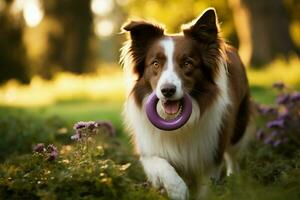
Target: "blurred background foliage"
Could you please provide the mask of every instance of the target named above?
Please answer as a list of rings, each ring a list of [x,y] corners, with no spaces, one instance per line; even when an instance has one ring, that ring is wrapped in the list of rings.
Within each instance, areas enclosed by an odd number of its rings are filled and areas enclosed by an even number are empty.
[[[49,80],[58,72],[69,72],[77,74],[91,73],[96,71],[105,64],[117,64],[119,55],[119,49],[124,41],[124,35],[119,34],[121,25],[129,18],[144,18],[165,24],[168,33],[180,32],[180,26],[190,21],[199,15],[206,7],[213,6],[217,10],[222,30],[222,35],[233,45],[239,49],[242,58],[247,66],[258,67],[262,68],[276,59],[279,58],[288,60],[291,56],[298,57],[300,42],[300,2],[296,0],[265,0],[261,1],[239,0],[189,0],[183,1],[175,0],[77,0],[0,0],[0,82],[3,83],[11,79],[16,79],[23,83],[29,83],[33,76],[39,76]]]

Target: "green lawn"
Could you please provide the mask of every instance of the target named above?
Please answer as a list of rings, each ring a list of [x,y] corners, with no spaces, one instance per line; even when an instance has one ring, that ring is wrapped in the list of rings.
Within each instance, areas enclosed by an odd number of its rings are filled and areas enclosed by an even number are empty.
[[[29,112],[46,117],[56,115],[66,120],[74,123],[78,121],[87,121],[108,120],[110,121],[120,130],[122,126],[121,116],[122,112],[123,104],[122,102],[117,102],[103,101],[99,100],[99,101],[84,99],[76,99],[78,100],[61,101],[49,106],[42,107],[24,108]]]
[[[55,199],[59,193],[66,197],[96,199],[100,198],[105,199],[165,199],[165,194],[161,195],[149,187],[142,184],[145,180],[142,170],[137,158],[132,153],[128,138],[123,129],[121,116],[123,101],[112,101],[81,99],[58,101],[52,105],[40,107],[25,107],[21,108],[11,107],[0,107],[0,160],[5,163],[0,164],[0,199],[17,199],[25,195],[29,198]],[[288,153],[288,157],[279,149],[274,151],[271,147],[255,142],[245,154],[239,158],[242,173],[216,182],[211,182],[210,199],[222,200],[243,199],[263,200],[268,199],[272,200],[289,198],[289,200],[300,199],[300,150],[293,150]],[[117,137],[111,138],[105,136],[87,145],[87,150],[69,139],[74,132],[72,128],[73,124],[78,121],[91,121],[103,120],[110,120],[117,129]],[[62,154],[55,163],[45,163],[43,157],[32,155],[32,145],[41,142],[48,144],[53,142],[61,149],[68,145],[74,150],[67,154]],[[276,95],[274,89],[261,87],[251,87],[252,96],[256,101],[266,104],[273,104]],[[46,181],[41,174],[48,172],[53,172],[54,181],[50,180]],[[98,144],[104,148],[104,154],[97,153]],[[100,172],[106,174],[107,178],[101,179],[97,178]],[[130,167],[124,171],[123,166],[127,163],[131,163]],[[35,181],[44,181],[43,185],[38,185]],[[103,167],[109,167],[108,171],[103,171]],[[78,151],[81,156],[78,158]]]
[[[5,152],[23,152],[27,153],[31,148],[34,143],[46,141],[57,142],[68,142],[69,138],[73,134],[72,125],[79,121],[94,121],[107,120],[112,122],[117,131],[117,137],[129,145],[129,140],[123,129],[122,118],[123,101],[93,100],[83,98],[81,99],[76,99],[59,101],[51,105],[39,107],[4,107],[0,108],[0,117],[5,120],[7,115],[20,118],[20,121],[12,122],[8,125],[11,129],[12,134],[1,133],[8,137],[9,144],[18,146],[17,151],[12,150],[10,145],[2,144],[0,155],[5,155]],[[273,102],[275,97],[275,91],[269,88],[257,87],[252,87],[251,90],[253,98],[257,101],[265,104],[269,104]],[[58,134],[56,130],[66,127],[68,131],[64,134]],[[46,128],[50,126],[53,133],[46,135],[39,131],[46,129],[46,132],[51,132]],[[24,123],[24,130],[19,130],[16,123]],[[22,142],[23,139],[28,142]],[[23,116],[25,120],[21,120]],[[31,123],[31,125],[25,124],[27,123]],[[44,127],[43,123],[47,123]],[[3,148],[8,148],[7,150]]]

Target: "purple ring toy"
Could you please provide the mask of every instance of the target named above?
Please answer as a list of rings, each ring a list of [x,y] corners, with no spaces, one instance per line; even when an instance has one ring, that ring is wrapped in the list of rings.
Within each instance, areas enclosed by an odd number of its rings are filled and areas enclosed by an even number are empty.
[[[154,126],[162,130],[168,131],[175,130],[183,126],[189,119],[191,115],[192,111],[192,102],[191,97],[187,94],[184,95],[183,102],[183,109],[181,113],[175,118],[170,120],[166,120],[160,117],[158,113],[157,114],[157,109],[156,107],[159,100],[154,91],[148,98],[146,104],[146,113],[149,120]]]

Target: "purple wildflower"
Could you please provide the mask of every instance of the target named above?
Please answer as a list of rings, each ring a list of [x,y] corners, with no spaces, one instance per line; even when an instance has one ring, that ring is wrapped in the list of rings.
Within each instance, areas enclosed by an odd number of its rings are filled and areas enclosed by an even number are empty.
[[[96,131],[94,130],[98,127],[98,123],[93,121],[83,122],[82,121],[77,123],[76,123],[73,128],[76,131],[83,129],[88,129],[90,131]]]
[[[48,145],[46,149],[45,145],[42,143],[38,143],[40,144],[35,145],[33,150],[35,151],[33,152],[41,153],[43,156],[44,157],[49,161],[55,160],[58,156],[58,152],[59,154],[57,147],[55,145],[51,144]]]
[[[98,126],[96,122],[91,121],[85,122],[79,121],[81,122],[76,123],[73,127],[73,128],[75,131],[75,135],[71,136],[71,139],[74,140],[79,140],[83,138],[91,135],[92,134],[96,134],[97,130],[97,126]]]
[[[58,151],[57,146],[56,148],[53,144],[49,144],[51,145],[48,145],[47,150],[48,156],[47,160],[50,161],[55,160],[58,156]]]
[[[281,95],[277,97],[277,104],[287,104],[288,103],[290,99],[290,95],[286,94],[282,95]]]
[[[273,88],[275,88],[279,90],[283,90],[281,89],[285,88],[285,84],[282,82],[276,82],[273,84]]]
[[[78,130],[84,128],[88,127],[87,126],[87,123],[89,122],[85,122],[79,121],[81,122],[77,122],[73,127],[74,130]]]
[[[107,121],[100,121],[98,122],[90,121],[88,122],[79,122],[74,125],[73,129],[75,130],[75,134],[72,136],[71,137],[72,140],[80,140],[87,137],[98,134],[100,132],[101,128],[103,128],[107,131],[110,136],[114,136],[116,131],[111,122]]]
[[[259,105],[257,105],[257,110],[260,114],[264,115],[269,114],[276,114],[276,110],[275,108]]]
[[[46,151],[44,143],[39,143],[35,145],[33,149],[33,151],[38,153],[42,153]]]
[[[285,120],[283,119],[277,119],[272,121],[271,121],[267,123],[267,127],[270,128],[283,128],[285,123]]]
[[[273,142],[273,138],[271,134],[270,136],[269,136],[264,139],[264,143],[267,144],[272,144]]]
[[[47,159],[48,161],[52,161],[56,159],[58,156],[58,152],[56,151],[54,151],[50,153]]]
[[[81,138],[81,134],[79,133],[77,133],[71,136],[72,141],[73,140],[80,140]]]
[[[52,144],[49,144],[47,148],[47,150],[51,152],[54,151],[58,151],[56,146]]]
[[[273,138],[277,136],[278,134],[279,136],[279,132],[275,130],[271,132],[271,135]]]
[[[294,92],[291,96],[291,98],[290,96],[291,101],[295,102],[300,101],[300,92]]]
[[[91,131],[93,131],[97,128],[98,124],[94,122],[93,123],[89,123],[87,126],[87,128]]]
[[[280,120],[278,119],[283,120],[285,120],[283,121],[288,120],[289,116],[289,115],[288,111],[284,111],[286,112],[279,114],[277,119]]]

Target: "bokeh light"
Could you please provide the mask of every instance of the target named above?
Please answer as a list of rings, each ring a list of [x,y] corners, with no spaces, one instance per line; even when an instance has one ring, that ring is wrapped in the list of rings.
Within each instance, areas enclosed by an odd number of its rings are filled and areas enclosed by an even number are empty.
[[[113,0],[92,0],[91,5],[91,9],[94,14],[101,16],[105,16],[110,13],[113,9],[114,8],[114,4]]]
[[[15,0],[12,5],[10,9],[11,13],[16,14],[20,13],[23,9],[25,1],[23,0]]]
[[[102,37],[107,37],[112,35],[114,30],[114,25],[113,21],[106,19],[102,20],[98,20],[95,24],[95,32],[97,36]]]
[[[30,27],[34,27],[38,25],[41,21],[43,19],[44,13],[41,7],[39,0],[27,0],[25,4],[24,5],[23,11],[23,15],[27,25]]]

